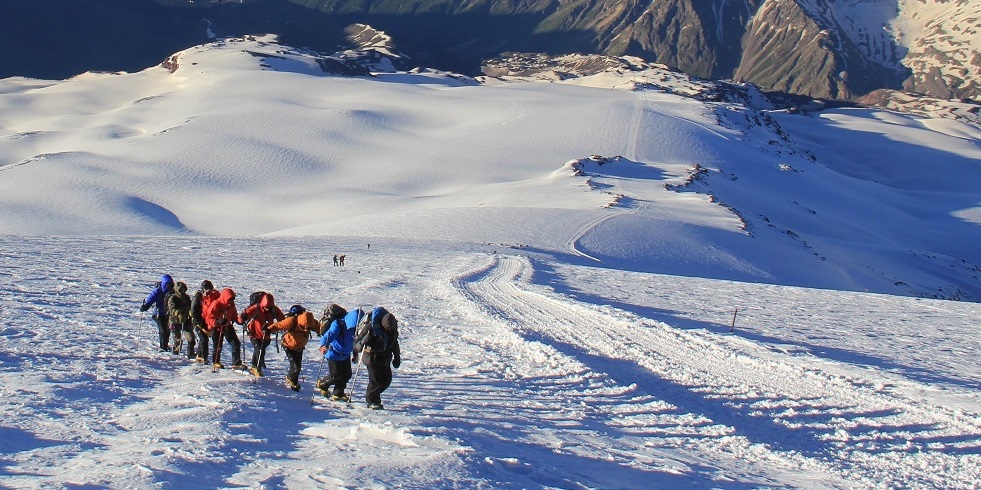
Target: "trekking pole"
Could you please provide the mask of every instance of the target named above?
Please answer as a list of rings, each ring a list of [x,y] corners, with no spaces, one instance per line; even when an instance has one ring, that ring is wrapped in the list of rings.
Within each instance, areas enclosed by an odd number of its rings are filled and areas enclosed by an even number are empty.
[[[142,336],[144,321],[146,317],[145,315],[145,311],[141,311],[139,316],[140,318],[138,326],[138,334],[135,347],[138,351],[139,347],[139,343]]]
[[[318,372],[314,382],[315,389],[319,386],[319,382],[321,378],[324,362],[326,359],[326,354],[322,354],[320,363],[318,368]],[[314,389],[315,390],[311,390],[311,395],[310,404],[313,405],[315,404],[316,394],[318,390]]]
[[[177,329],[171,332],[173,336],[174,334],[176,337],[174,341],[174,346],[173,351],[178,354],[179,354],[183,347],[183,326],[181,326]]]
[[[351,385],[351,394],[347,398],[347,402],[349,405],[354,395],[356,383],[361,366],[363,362],[364,351],[366,346],[362,344],[362,348],[359,355],[357,365],[353,379]]]
[[[218,338],[216,342],[214,342],[214,352],[212,360],[212,372],[217,374],[218,370],[218,364],[220,364],[221,350],[223,346],[224,334],[224,330],[225,326],[223,321],[221,324],[216,326],[218,334]]]
[[[265,349],[264,342],[266,337],[266,332],[263,328],[259,330],[262,331],[262,335],[259,339],[258,347],[259,349],[259,356],[255,359],[257,359],[256,364],[254,367],[255,370],[253,380],[254,383],[257,382],[261,372],[264,359]]]

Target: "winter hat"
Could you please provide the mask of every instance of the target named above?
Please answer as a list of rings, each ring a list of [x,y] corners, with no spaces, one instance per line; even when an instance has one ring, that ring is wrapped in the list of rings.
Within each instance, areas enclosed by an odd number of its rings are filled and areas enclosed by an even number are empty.
[[[215,288],[210,280],[204,280],[201,284],[201,288],[205,290],[212,290]]]
[[[298,304],[295,304],[290,307],[288,314],[289,315],[293,316],[301,314],[305,312],[305,308]]]
[[[384,329],[388,331],[393,331],[397,329],[398,323],[397,319],[391,313],[387,313],[381,320],[381,324]]]

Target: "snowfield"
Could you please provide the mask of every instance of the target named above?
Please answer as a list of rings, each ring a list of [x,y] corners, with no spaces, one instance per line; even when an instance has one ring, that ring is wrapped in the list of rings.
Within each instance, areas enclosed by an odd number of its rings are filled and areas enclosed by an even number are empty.
[[[981,477],[981,305],[981,129],[964,123],[859,108],[795,115],[764,110],[751,88],[729,100],[706,96],[711,84],[653,69],[548,83],[473,79],[424,70],[351,78],[324,75],[312,54],[263,39],[223,41],[178,53],[175,72],[157,66],[135,74],[86,74],[67,81],[0,79],[0,410],[0,488],[977,488]],[[238,291],[240,311],[250,291],[269,290],[282,308],[298,302],[317,314],[333,302],[348,308],[385,306],[399,317],[403,362],[379,412],[364,409],[365,372],[361,370],[351,404],[328,401],[311,388],[323,367],[313,346],[307,349],[298,394],[285,387],[286,358],[271,345],[264,379],[211,368],[157,350],[155,326],[138,307],[163,272],[195,289],[204,278]],[[346,266],[333,266],[333,254],[346,254]]]
[[[909,487],[970,488],[981,478],[981,418],[976,414],[981,376],[977,335],[978,304],[779,287],[557,264],[549,256],[484,245],[380,240],[368,248],[358,239],[122,237],[9,237],[3,237],[5,345],[2,355],[3,471],[9,487],[94,485],[115,488],[287,487],[292,488],[552,488],[749,487],[850,488]],[[285,358],[270,347],[268,377],[259,380],[226,370],[212,375],[210,368],[155,351],[153,326],[134,311],[150,284],[149,263],[182,279],[215,278],[217,286],[269,290],[284,304],[298,302],[318,309],[332,302],[350,306],[383,304],[401,315],[404,360],[380,413],[325,400],[310,390],[318,369],[317,356],[308,348],[299,394],[284,387]],[[345,267],[332,266],[332,250],[348,253]],[[739,308],[733,333],[730,309]]]

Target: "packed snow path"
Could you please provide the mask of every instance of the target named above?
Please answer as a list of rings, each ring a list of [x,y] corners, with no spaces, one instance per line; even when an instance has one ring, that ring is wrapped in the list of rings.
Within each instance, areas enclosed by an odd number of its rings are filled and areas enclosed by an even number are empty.
[[[822,368],[831,361],[774,360],[762,346],[736,339],[720,339],[709,332],[685,331],[609,308],[591,308],[532,287],[529,280],[533,270],[526,258],[496,256],[487,266],[457,279],[459,290],[493,317],[508,324],[528,343],[539,346],[538,357],[550,373],[564,363],[571,378],[546,388],[550,390],[580,390],[581,405],[542,406],[555,414],[577,412],[573,426],[594,429],[592,452],[603,453],[624,465],[642,467],[660,464],[639,455],[656,447],[718,453],[733,465],[760,464],[786,466],[788,473],[821,473],[821,479],[838,478],[850,485],[887,486],[971,487],[981,480],[978,451],[981,442],[981,427],[973,417],[895,392],[887,386]],[[556,402],[575,398],[565,392]],[[753,474],[751,467],[738,473]],[[801,484],[792,480],[779,483]]]

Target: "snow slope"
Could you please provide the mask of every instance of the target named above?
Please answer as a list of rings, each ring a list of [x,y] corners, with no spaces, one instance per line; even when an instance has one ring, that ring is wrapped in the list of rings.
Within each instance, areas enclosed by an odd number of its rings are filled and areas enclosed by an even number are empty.
[[[460,488],[650,488],[655,487],[972,488],[981,476],[981,418],[977,411],[981,377],[976,332],[977,304],[773,286],[602,269],[560,263],[548,255],[466,243],[382,239],[367,246],[358,238],[6,237],[2,240],[4,346],[0,355],[3,419],[0,466],[6,488],[93,486],[112,488]],[[299,394],[282,385],[287,361],[270,346],[268,376],[260,381],[156,353],[149,320],[134,311],[159,269],[193,283],[206,277],[244,292],[264,287],[282,304],[301,303],[317,311],[333,301],[347,306],[384,304],[401,317],[403,361],[381,413],[310,398],[318,361],[308,348]],[[346,267],[331,266],[332,252],[347,253]],[[729,333],[733,308],[739,309],[734,333]],[[362,371],[357,396],[365,389]]]
[[[974,488],[981,477],[981,377],[976,304],[918,297],[978,299],[981,130],[967,124],[880,111],[846,109],[803,115],[761,111],[752,92],[717,98],[712,85],[651,67],[551,83],[471,79],[425,70],[349,78],[324,75],[317,55],[260,40],[237,39],[180,52],[175,72],[159,67],[132,74],[88,74],[65,81],[0,79],[0,398],[0,486],[14,488],[653,488]],[[150,319],[136,308],[164,271],[194,287],[206,278],[244,294],[260,288],[274,293],[280,305],[299,303],[318,312],[334,301],[346,307],[384,305],[401,317],[404,361],[380,413],[362,409],[363,372],[350,407],[318,399],[310,388],[320,365],[309,348],[298,395],[281,384],[287,361],[271,347],[267,379],[208,369],[156,351]],[[347,267],[331,266],[334,253],[347,254]]]

